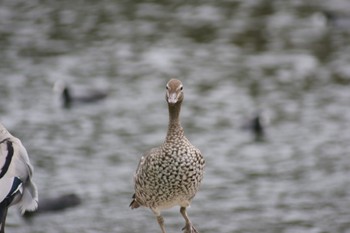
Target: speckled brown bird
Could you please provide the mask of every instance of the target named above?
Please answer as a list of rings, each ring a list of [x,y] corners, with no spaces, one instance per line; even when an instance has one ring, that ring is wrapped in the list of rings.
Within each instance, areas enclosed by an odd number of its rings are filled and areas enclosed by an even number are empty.
[[[179,120],[181,105],[184,98],[183,85],[180,80],[172,79],[166,84],[166,100],[168,104],[169,114],[169,122],[168,129],[165,141],[161,146],[151,149],[142,156],[134,176],[135,190],[132,201],[130,205],[132,209],[142,206],[150,208],[155,215],[162,231],[162,233],[166,233],[163,217],[161,215],[161,210],[176,206],[180,206],[180,212],[184,218],[186,224],[183,229],[185,233],[199,233],[192,224],[187,214],[186,208],[188,207],[198,190],[202,180],[204,171],[205,161],[199,150],[191,144],[189,140],[185,137],[184,132]]]

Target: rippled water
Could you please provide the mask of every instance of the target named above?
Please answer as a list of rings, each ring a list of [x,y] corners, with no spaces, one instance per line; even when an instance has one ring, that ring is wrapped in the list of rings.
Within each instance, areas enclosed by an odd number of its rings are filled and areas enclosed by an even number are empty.
[[[42,197],[50,197],[73,192],[83,199],[82,205],[60,212],[43,214],[24,221],[13,207],[8,214],[7,232],[61,232],[161,232],[152,214],[148,209],[130,210],[128,206],[133,192],[132,176],[142,152],[163,142],[168,119],[163,87],[169,78],[178,77],[185,84],[185,100],[182,112],[182,122],[188,137],[202,152],[207,162],[204,182],[189,211],[190,217],[201,233],[210,232],[288,233],[299,232],[350,232],[350,185],[349,128],[350,72],[348,65],[350,60],[349,29],[328,21],[323,12],[330,11],[340,15],[346,14],[350,6],[347,1],[266,1],[262,0],[236,1],[171,2],[155,1],[65,1],[46,3],[34,0],[5,0],[0,5],[0,45],[2,52],[0,59],[0,119],[12,133],[21,138],[29,153],[35,169],[35,179]],[[110,91],[108,98],[95,104],[74,106],[70,109],[62,109],[51,89],[55,80],[66,80],[74,89],[96,88]],[[241,129],[244,122],[259,109],[268,120],[267,133],[264,141],[256,142],[251,134]],[[164,212],[167,229],[171,232],[180,232],[184,222],[176,208]]]

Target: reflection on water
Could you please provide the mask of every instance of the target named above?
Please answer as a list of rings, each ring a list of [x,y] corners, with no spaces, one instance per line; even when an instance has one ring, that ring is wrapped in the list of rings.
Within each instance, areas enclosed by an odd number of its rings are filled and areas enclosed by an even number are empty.
[[[350,112],[347,107],[350,97],[349,86],[349,31],[336,25],[337,16],[345,18],[350,5],[346,0],[329,1],[231,1],[192,3],[138,1],[134,2],[97,1],[59,2],[44,3],[34,0],[1,2],[0,9],[1,82],[0,119],[27,146],[35,171],[35,179],[44,198],[75,192],[83,199],[80,206],[62,212],[39,215],[29,221],[22,219],[13,207],[8,215],[8,232],[123,232],[127,233],[160,231],[151,212],[145,209],[131,211],[128,207],[133,190],[132,176],[142,152],[161,143],[164,138],[168,119],[163,86],[170,77],[177,77],[184,82],[186,93],[182,114],[182,122],[188,137],[203,153],[208,162],[204,182],[188,213],[200,232],[277,232],[346,232],[350,229],[349,192],[350,158],[348,157]],[[110,95],[98,103],[75,106],[67,110],[60,107],[52,91],[55,80],[63,80],[82,89],[95,88],[109,90]],[[264,142],[256,142],[250,133],[241,130],[242,125],[259,109],[269,118]],[[176,210],[165,211],[166,225],[170,232],[180,232],[184,222]],[[336,17],[326,17],[325,11],[331,11]]]

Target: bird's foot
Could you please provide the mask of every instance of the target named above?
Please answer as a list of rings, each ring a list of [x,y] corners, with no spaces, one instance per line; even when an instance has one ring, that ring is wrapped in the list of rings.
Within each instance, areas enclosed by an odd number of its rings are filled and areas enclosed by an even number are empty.
[[[199,233],[196,229],[192,224],[186,224],[186,226],[182,229],[184,232],[185,233]]]

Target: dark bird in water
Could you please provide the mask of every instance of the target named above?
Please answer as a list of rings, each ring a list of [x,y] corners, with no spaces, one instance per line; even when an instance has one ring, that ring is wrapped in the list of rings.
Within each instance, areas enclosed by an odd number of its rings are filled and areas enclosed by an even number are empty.
[[[132,209],[142,206],[150,208],[156,217],[162,233],[166,233],[163,217],[161,215],[162,210],[176,206],[180,206],[180,212],[185,220],[185,226],[183,229],[185,233],[198,233],[198,232],[188,217],[186,209],[190,204],[197,192],[203,178],[205,161],[199,150],[191,144],[189,140],[185,137],[179,118],[181,106],[184,96],[183,86],[180,80],[172,79],[166,84],[166,100],[168,104],[169,116],[169,124],[165,141],[161,146],[151,149],[142,156],[134,177],[135,193],[132,201],[130,205]]]
[[[264,140],[265,134],[265,128],[263,122],[262,117],[260,113],[256,113],[249,121],[244,124],[242,128],[247,130],[251,131],[256,141],[260,141]]]
[[[77,206],[81,204],[81,198],[77,195],[73,193],[69,193],[71,194],[67,194],[61,195],[57,197],[45,198],[41,198],[40,203],[40,204],[37,210],[33,211],[26,211],[23,216],[26,217],[31,217],[37,214],[39,214],[49,212],[53,212],[65,210],[65,209]]]
[[[10,134],[4,126],[0,122],[0,196],[0,233],[5,233],[5,224],[8,208],[13,205],[17,205],[23,215],[26,210],[33,211],[38,207],[38,194],[36,186],[32,181],[33,168],[31,164],[26,150],[19,139]]]
[[[339,13],[328,11],[324,11],[323,13],[327,21],[328,25],[329,25],[339,30],[349,31],[350,27],[350,15],[347,14],[347,15]]]
[[[99,101],[107,97],[108,93],[104,90],[90,89],[82,91],[84,92],[76,93],[74,92],[71,87],[68,86],[65,82],[61,81],[57,81],[54,86],[54,91],[58,93],[60,97],[61,103],[62,101],[62,106],[66,108],[70,108],[73,104],[86,103],[90,103]]]

